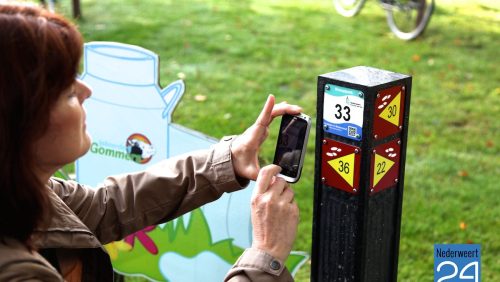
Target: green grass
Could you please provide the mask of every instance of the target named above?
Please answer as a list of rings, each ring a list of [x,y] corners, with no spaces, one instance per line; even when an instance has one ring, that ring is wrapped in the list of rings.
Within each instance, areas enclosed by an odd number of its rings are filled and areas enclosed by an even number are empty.
[[[370,0],[358,17],[348,19],[337,15],[329,0],[314,1],[260,0],[249,1],[197,0],[170,1],[150,0],[103,1],[83,0],[82,7],[84,18],[78,22],[86,41],[100,40],[121,42],[139,45],[158,53],[161,59],[161,81],[165,84],[177,78],[180,72],[185,75],[186,93],[173,117],[175,122],[216,137],[241,132],[254,121],[268,93],[274,93],[278,99],[301,105],[307,114],[315,117],[317,75],[358,65],[365,65],[413,75],[413,86],[407,157],[399,266],[399,281],[433,281],[433,243],[475,243],[482,244],[482,281],[498,281],[500,277],[500,208],[497,194],[500,190],[500,74],[499,70],[500,5],[494,1],[439,0],[437,9],[424,36],[412,42],[399,41],[388,31],[383,10]],[[298,239],[294,249],[310,251],[313,198],[314,131],[309,143],[307,159],[302,180],[294,186],[301,213]],[[277,128],[275,123],[262,151],[263,164],[271,163]],[[309,267],[298,273],[297,281],[309,281]],[[195,95],[206,95],[208,100],[199,103],[194,99]],[[68,7],[61,7],[68,14]]]

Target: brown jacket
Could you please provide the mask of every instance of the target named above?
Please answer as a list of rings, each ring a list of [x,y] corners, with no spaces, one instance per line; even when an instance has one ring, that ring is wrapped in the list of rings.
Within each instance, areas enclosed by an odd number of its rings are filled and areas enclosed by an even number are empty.
[[[62,277],[46,258],[50,259],[49,253],[60,259],[60,253],[74,253],[82,262],[82,281],[112,281],[113,274],[110,260],[102,245],[122,238],[148,226],[168,221],[218,198],[225,192],[235,191],[248,184],[238,182],[234,174],[230,150],[231,138],[226,138],[211,149],[167,160],[153,166],[142,172],[120,175],[107,178],[103,184],[94,189],[74,182],[54,178],[49,181],[48,189],[54,210],[48,227],[34,232],[34,243],[41,252],[30,252],[17,240],[6,238],[0,241],[0,281],[63,281]],[[247,249],[226,277],[226,281],[293,281],[283,264],[264,252],[257,250]],[[46,254],[43,258],[40,253]]]

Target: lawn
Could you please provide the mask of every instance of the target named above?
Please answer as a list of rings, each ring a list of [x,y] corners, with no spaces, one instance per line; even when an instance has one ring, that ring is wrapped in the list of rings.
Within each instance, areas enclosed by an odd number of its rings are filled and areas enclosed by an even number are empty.
[[[338,15],[329,0],[256,0],[252,1],[192,0],[173,1],[163,0],[116,0],[112,1],[82,0],[83,17],[78,23],[86,41],[115,41],[139,45],[158,53],[161,59],[161,80],[165,83],[183,77],[186,84],[186,93],[173,117],[174,122],[218,138],[224,135],[240,133],[253,122],[268,94],[273,92],[279,100],[301,105],[306,113],[315,118],[317,75],[359,65],[371,66],[413,75],[413,86],[405,181],[398,277],[400,281],[433,281],[433,243],[476,243],[482,246],[482,281],[500,281],[500,202],[497,194],[500,190],[500,73],[499,69],[500,5],[494,1],[437,0],[437,9],[424,36],[414,41],[406,42],[397,39],[389,32],[383,11],[374,0],[369,2],[357,18],[344,18]],[[295,249],[309,251],[311,244],[313,189],[314,132],[312,132],[302,179],[294,188],[301,211],[301,221]],[[262,164],[271,163],[277,127],[274,123],[269,139],[262,149]],[[297,281],[310,281],[308,265],[298,273]],[[68,1],[61,1],[63,13],[69,14]]]

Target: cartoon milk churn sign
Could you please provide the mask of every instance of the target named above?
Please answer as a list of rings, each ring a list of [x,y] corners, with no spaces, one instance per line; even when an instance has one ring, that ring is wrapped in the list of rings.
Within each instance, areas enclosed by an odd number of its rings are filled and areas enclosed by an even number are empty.
[[[173,156],[199,149],[206,149],[218,141],[210,137],[171,122],[172,113],[182,96],[185,88],[182,80],[176,80],[163,89],[158,85],[159,60],[156,54],[141,47],[113,42],[91,42],[84,45],[84,71],[80,78],[92,88],[94,94],[86,101],[87,119],[87,127],[93,141],[89,152],[76,162],[77,181],[94,187],[110,175],[142,170],[153,164]],[[123,274],[141,275],[153,280],[164,281],[221,281],[234,262],[244,249],[251,245],[251,230],[249,202],[254,183],[240,191],[224,195],[218,200],[168,223],[149,227],[129,236],[121,241],[106,245],[116,271]],[[296,271],[306,259],[306,255],[296,253],[292,271]]]

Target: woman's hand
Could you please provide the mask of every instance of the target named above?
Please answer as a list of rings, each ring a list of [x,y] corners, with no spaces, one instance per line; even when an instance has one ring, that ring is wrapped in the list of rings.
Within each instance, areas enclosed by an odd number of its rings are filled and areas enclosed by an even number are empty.
[[[303,110],[298,106],[294,105],[290,105],[284,102],[275,105],[275,98],[273,95],[269,95],[264,107],[255,123],[233,141],[231,148],[234,169],[237,176],[248,179],[255,180],[257,177],[260,168],[258,158],[260,147],[267,137],[269,133],[269,126],[274,117],[280,116],[286,113],[291,114],[298,114]]]
[[[281,170],[280,166],[272,165],[268,165],[260,170],[252,196],[251,207],[251,216],[253,228],[253,237],[252,248],[256,248],[264,251],[276,258],[284,262],[288,256],[292,248],[296,236],[299,217],[299,210],[294,198],[294,193],[287,182],[281,178],[276,176]]]

